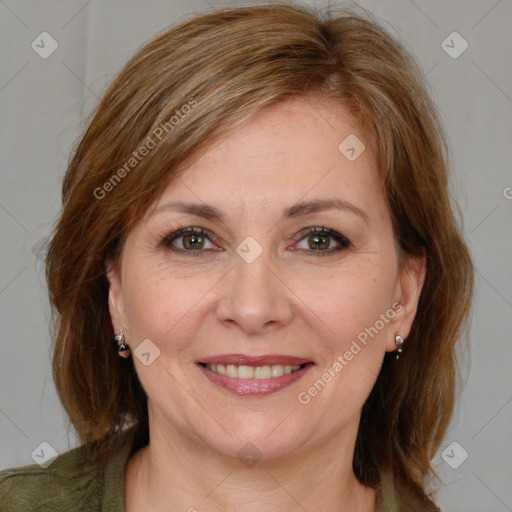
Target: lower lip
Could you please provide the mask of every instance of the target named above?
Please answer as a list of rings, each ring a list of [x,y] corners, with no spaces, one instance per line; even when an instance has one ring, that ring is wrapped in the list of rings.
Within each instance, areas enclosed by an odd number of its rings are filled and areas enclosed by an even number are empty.
[[[277,377],[265,379],[256,379],[252,378],[246,379],[235,378],[213,372],[200,364],[196,365],[210,381],[232,393],[237,395],[250,396],[248,395],[263,396],[276,392],[290,385],[300,379],[313,367],[313,363],[309,363],[295,372]]]

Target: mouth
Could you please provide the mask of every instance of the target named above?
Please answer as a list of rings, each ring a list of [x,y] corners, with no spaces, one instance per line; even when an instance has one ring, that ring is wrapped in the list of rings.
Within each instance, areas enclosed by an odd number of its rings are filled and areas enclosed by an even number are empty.
[[[298,371],[307,365],[267,365],[263,366],[231,365],[200,363],[203,366],[214,373],[227,376],[232,378],[245,379],[256,379],[260,380],[279,377],[283,375],[287,375]]]
[[[199,369],[212,383],[237,395],[265,395],[276,392],[290,385],[303,377],[314,365],[312,361],[291,356],[276,355],[272,356],[248,356],[237,354],[217,356],[196,362]]]

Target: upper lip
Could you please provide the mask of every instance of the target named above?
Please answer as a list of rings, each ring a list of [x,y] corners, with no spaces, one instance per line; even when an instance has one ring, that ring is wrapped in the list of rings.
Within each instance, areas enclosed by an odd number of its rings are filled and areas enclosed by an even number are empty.
[[[309,359],[301,358],[293,356],[277,354],[273,354],[256,356],[240,354],[224,354],[200,359],[195,363],[232,365],[241,366],[254,366],[287,365],[293,366],[306,364],[313,362]]]

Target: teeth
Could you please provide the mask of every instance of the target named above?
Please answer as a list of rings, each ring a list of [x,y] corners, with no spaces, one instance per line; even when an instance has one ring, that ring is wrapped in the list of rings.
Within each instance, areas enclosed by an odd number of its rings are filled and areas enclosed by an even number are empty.
[[[246,379],[250,378],[261,379],[265,379],[282,376],[283,375],[292,373],[300,369],[301,365],[283,365],[261,366],[258,367],[244,366],[213,364],[206,364],[206,367],[213,372],[228,376],[234,378]]]
[[[234,365],[227,365],[226,368],[226,375],[229,377],[238,377],[238,368]]]
[[[255,369],[254,367],[246,366],[239,366],[238,368],[238,372],[236,376],[236,377],[243,378],[254,378]]]
[[[254,370],[254,378],[259,379],[267,379],[271,378],[271,367],[269,366],[263,366],[261,367],[255,367]]]
[[[284,367],[281,365],[272,365],[271,369],[272,377],[276,377],[280,376],[284,374]]]

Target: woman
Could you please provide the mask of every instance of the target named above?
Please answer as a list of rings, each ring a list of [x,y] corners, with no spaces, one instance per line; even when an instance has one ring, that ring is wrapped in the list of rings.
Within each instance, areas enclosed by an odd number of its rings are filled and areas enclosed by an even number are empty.
[[[193,18],[159,35],[132,58],[107,90],[73,156],[63,183],[63,211],[52,237],[47,258],[47,278],[55,319],[54,377],[60,398],[83,445],[58,457],[46,470],[33,465],[0,473],[1,510],[258,511],[264,510],[439,511],[433,500],[431,459],[442,442],[454,406],[455,347],[467,323],[473,284],[472,262],[452,210],[448,189],[446,144],[435,109],[423,86],[420,71],[402,46],[368,16],[340,9],[323,15],[303,7],[277,4],[224,10]]]

